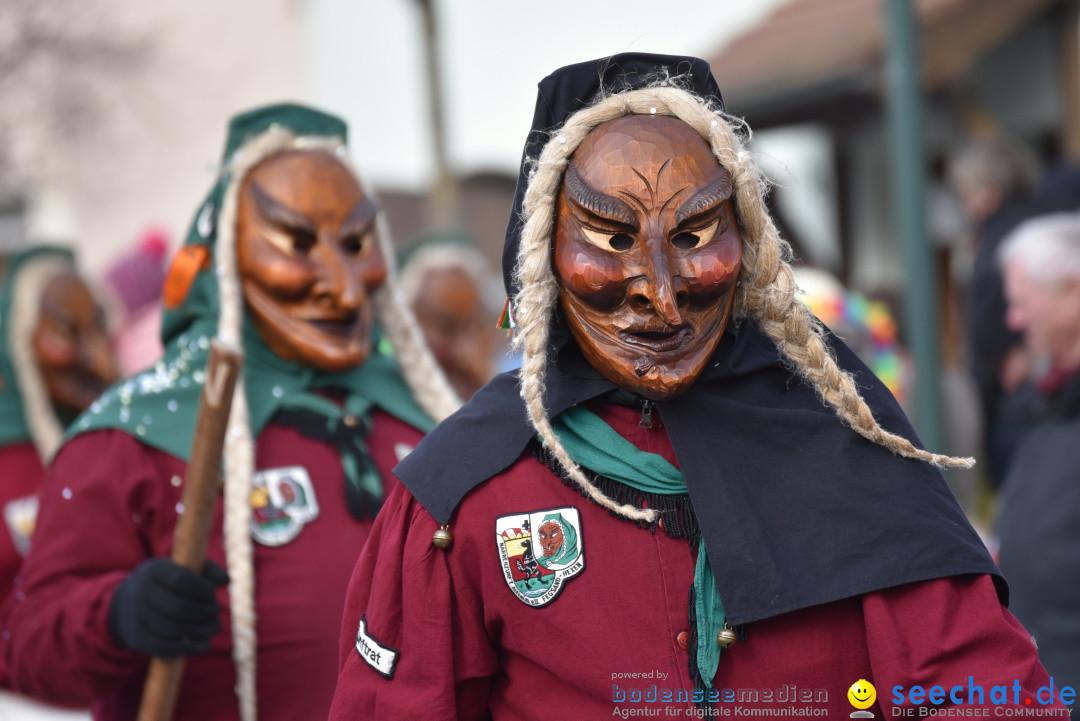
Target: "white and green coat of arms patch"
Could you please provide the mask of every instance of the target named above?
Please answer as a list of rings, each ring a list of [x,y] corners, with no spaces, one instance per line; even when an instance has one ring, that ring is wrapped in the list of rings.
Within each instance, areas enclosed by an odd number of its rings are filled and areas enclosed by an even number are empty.
[[[567,581],[583,571],[585,562],[580,514],[574,506],[505,515],[496,518],[496,538],[504,577],[510,589],[519,600],[532,607],[539,608],[551,603],[562,591]]]

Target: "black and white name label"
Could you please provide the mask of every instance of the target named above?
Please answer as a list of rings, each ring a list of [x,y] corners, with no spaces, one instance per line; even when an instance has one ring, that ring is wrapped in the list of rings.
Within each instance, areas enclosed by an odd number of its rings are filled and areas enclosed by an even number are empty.
[[[356,650],[364,661],[382,676],[388,679],[392,679],[398,658],[399,651],[390,647],[381,644],[367,632],[366,621],[366,613],[361,616],[356,642]]]

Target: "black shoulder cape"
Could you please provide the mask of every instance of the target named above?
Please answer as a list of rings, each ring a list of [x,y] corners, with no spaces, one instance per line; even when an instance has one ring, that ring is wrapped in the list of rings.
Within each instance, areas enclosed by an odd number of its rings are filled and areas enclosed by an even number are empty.
[[[925,462],[902,458],[854,433],[784,364],[774,343],[749,320],[726,331],[706,372],[685,396],[656,403],[678,458],[730,623],[736,625],[901,584],[961,574],[992,574],[1003,604],[1008,598],[1004,580],[951,494],[940,472]],[[463,496],[516,461],[533,437],[515,372],[501,374],[426,437],[394,471],[413,495],[439,523],[448,523]],[[547,367],[547,402],[552,417],[571,406],[615,390],[616,386],[592,369],[571,342]],[[841,367],[855,374],[861,392],[882,427],[918,442],[915,433],[891,393],[840,340],[830,337]]]
[[[1008,599],[1005,582],[952,496],[940,472],[925,462],[901,458],[848,429],[808,384],[790,370],[773,342],[748,319],[726,330],[705,372],[683,397],[656,403],[679,462],[730,624],[736,625],[897,585],[961,574],[992,574],[1003,604]],[[398,477],[439,523],[447,524],[465,494],[513,464],[534,437],[520,393],[516,371],[497,376],[453,416],[443,422],[394,470]],[[540,83],[535,115],[527,143],[504,251],[504,280],[511,298],[517,290],[512,271],[518,248],[529,157],[536,158],[550,132],[601,92],[620,92],[672,77],[687,90],[721,105],[720,94],[706,62],[695,58],[634,53],[561,68]],[[556,312],[551,331],[552,351],[546,370],[546,408],[552,417],[571,406],[617,389],[586,362]],[[892,394],[843,343],[829,334],[840,367],[854,374],[863,396],[881,426],[920,444]]]

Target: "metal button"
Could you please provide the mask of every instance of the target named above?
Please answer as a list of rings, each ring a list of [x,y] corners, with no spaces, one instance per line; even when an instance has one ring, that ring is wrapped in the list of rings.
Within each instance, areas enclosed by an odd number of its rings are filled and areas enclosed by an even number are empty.
[[[688,649],[690,635],[688,631],[683,631],[678,634],[676,640],[679,647],[684,650]]]
[[[346,414],[343,418],[343,422],[346,426],[351,428],[357,425],[358,420],[355,415],[350,414]]]

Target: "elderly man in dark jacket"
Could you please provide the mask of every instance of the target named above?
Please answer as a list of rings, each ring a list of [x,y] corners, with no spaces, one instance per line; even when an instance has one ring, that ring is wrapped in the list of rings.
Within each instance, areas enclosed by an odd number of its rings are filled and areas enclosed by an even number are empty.
[[[1011,587],[1011,610],[1033,635],[1039,647],[1039,656],[1058,687],[1080,684],[1080,528],[1080,443],[1080,300],[1080,214],[1058,214],[1027,221],[1005,240],[999,254],[1004,277],[1010,327],[1023,333],[1025,345],[1048,360],[1049,366],[1039,385],[1047,404],[1047,415],[1021,445],[1005,483],[1003,510],[999,523],[1000,565]]]

